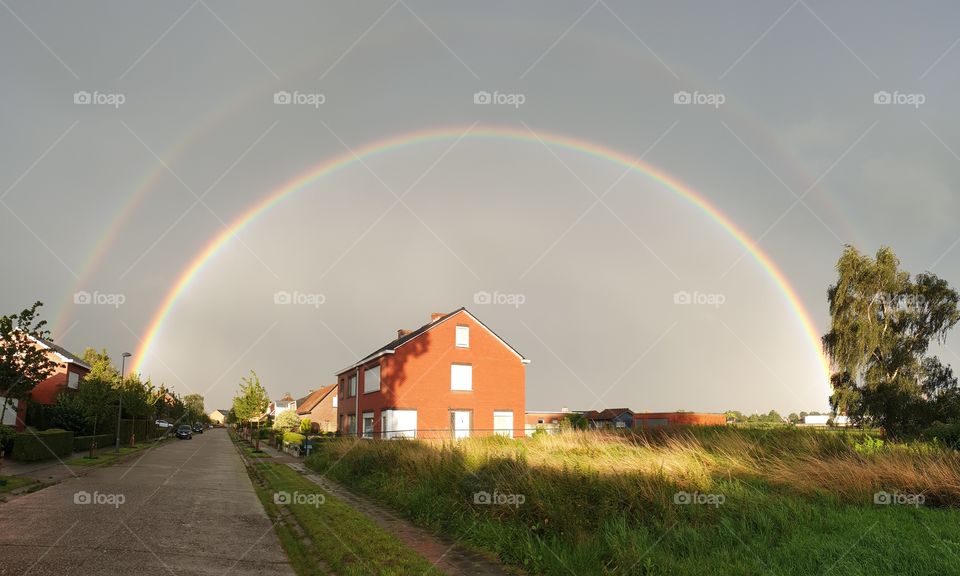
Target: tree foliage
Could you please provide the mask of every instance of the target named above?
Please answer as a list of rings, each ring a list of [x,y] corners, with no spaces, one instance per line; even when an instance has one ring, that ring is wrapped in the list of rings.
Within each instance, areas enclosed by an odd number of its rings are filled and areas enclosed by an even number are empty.
[[[17,314],[0,316],[0,395],[3,399],[0,408],[0,422],[2,422],[6,411],[12,400],[26,398],[36,385],[53,374],[57,364],[49,356],[46,350],[36,344],[35,338],[51,342],[49,331],[45,329],[46,321],[38,319],[38,309],[43,305],[39,301]]]
[[[837,263],[838,281],[827,290],[831,319],[830,331],[822,338],[824,348],[831,361],[832,406],[836,412],[847,414],[854,423],[881,426],[894,435],[914,431],[925,424],[931,413],[944,409],[942,403],[955,396],[956,380],[948,366],[943,366],[937,358],[927,356],[931,343],[944,343],[948,332],[960,321],[960,295],[943,280],[930,273],[921,273],[914,278],[900,268],[900,262],[891,249],[883,247],[871,258],[848,245]]]

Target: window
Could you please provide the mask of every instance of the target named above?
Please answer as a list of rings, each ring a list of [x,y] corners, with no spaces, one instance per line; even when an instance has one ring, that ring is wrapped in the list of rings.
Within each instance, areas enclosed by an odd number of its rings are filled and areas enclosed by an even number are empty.
[[[374,412],[367,412],[363,414],[363,438],[373,439],[374,430]]]
[[[379,365],[365,370],[364,376],[363,393],[368,393],[378,391],[380,390],[380,366]]]
[[[356,396],[357,392],[357,377],[355,373],[348,378],[348,397]]]
[[[415,438],[417,426],[417,410],[384,410],[382,413],[382,419],[381,436],[388,439],[401,438]]]
[[[68,372],[68,380],[67,384],[68,388],[74,389],[78,389],[79,385],[80,375],[74,372]]]
[[[451,364],[451,390],[470,391],[472,390],[472,365],[464,364]]]
[[[352,414],[347,416],[347,429],[344,433],[348,436],[355,436],[357,431],[356,426],[357,422],[356,421],[356,414]]]
[[[456,347],[465,348],[469,347],[469,327],[467,326],[458,325],[456,328]]]
[[[494,411],[493,415],[494,425],[494,434],[513,438],[513,411]]]
[[[333,408],[337,408],[338,406],[338,398],[335,394],[333,397],[332,395],[332,406]]]

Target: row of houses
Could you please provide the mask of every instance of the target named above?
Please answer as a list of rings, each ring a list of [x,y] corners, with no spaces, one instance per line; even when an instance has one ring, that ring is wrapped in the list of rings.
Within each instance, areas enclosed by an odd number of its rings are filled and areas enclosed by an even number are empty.
[[[525,368],[529,360],[464,307],[449,313],[433,313],[427,323],[414,330],[399,329],[395,338],[353,363],[337,371],[335,383],[312,391],[300,399],[288,394],[270,404],[266,414],[275,418],[286,410],[294,410],[301,418],[309,419],[313,430],[367,438],[459,438],[495,434],[520,438],[539,428],[552,432],[566,415],[579,414],[594,427],[643,428],[672,425],[725,424],[723,414],[669,413],[635,413],[628,409],[610,409],[599,411],[528,412],[525,408]]]

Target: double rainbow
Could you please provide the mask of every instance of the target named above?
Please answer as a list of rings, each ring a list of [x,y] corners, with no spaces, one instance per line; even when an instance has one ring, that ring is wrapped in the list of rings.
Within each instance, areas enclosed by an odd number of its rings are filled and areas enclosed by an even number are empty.
[[[740,244],[773,280],[799,321],[815,356],[822,367],[824,382],[829,379],[829,365],[821,349],[819,335],[809,313],[783,273],[767,254],[724,214],[708,200],[665,172],[616,150],[592,142],[563,135],[540,132],[536,134],[515,128],[490,126],[470,128],[464,126],[442,128],[412,132],[373,142],[363,147],[332,158],[287,182],[249,208],[204,247],[183,270],[154,314],[135,357],[134,371],[138,372],[149,357],[151,348],[180,297],[204,268],[234,236],[276,204],[325,176],[366,159],[416,145],[441,141],[451,141],[463,138],[467,140],[505,140],[548,145],[602,159],[642,174],[664,186],[707,215]]]

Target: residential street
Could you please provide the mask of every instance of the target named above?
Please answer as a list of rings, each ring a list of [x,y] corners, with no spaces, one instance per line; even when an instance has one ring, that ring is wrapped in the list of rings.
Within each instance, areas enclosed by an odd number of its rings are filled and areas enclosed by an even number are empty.
[[[131,574],[138,576],[182,574],[232,574],[293,575],[293,570],[255,493],[240,458],[223,428],[196,435],[192,440],[173,440],[120,464],[101,468],[0,505],[0,575],[48,575],[81,574],[85,576]]]

